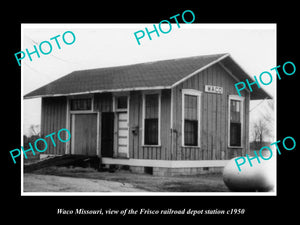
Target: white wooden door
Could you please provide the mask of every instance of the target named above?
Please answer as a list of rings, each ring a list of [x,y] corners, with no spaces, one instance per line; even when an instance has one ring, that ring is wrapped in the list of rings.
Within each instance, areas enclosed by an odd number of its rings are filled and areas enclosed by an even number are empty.
[[[129,132],[128,125],[128,113],[126,112],[119,112],[118,115],[118,129],[117,133],[118,137],[117,143],[118,147],[118,156],[128,157],[129,156],[128,145],[128,130]]]

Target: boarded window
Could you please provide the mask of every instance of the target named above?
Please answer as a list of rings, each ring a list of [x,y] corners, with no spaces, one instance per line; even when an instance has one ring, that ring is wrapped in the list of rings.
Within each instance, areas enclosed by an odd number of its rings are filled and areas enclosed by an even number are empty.
[[[91,110],[92,100],[91,98],[82,98],[78,99],[72,99],[70,105],[71,105],[70,107],[72,111],[81,110]]]
[[[198,107],[198,96],[185,94],[184,97],[184,145],[187,146],[198,146]]]
[[[159,101],[159,95],[157,94],[148,94],[150,95],[145,95],[145,110],[144,129],[144,144],[147,145],[158,145],[158,131],[159,127],[158,125],[159,121],[158,121]]]
[[[242,127],[241,126],[241,122],[242,118],[241,117],[242,103],[240,100],[236,100],[230,99],[230,146],[234,146],[237,147],[241,146],[241,131]]]

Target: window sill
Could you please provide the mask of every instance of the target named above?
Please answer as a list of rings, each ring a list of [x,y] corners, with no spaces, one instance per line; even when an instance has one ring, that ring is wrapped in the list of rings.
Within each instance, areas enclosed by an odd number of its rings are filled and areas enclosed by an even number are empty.
[[[129,160],[130,159],[129,156],[117,156],[112,158],[117,159],[124,159]]]
[[[243,148],[243,146],[228,146],[228,148],[235,148],[235,149],[239,148]]]
[[[77,114],[92,113],[97,113],[97,111],[89,110],[70,110],[70,113],[73,114]]]
[[[200,146],[180,146],[183,148],[195,148],[200,149],[202,147]]]
[[[142,147],[161,147],[161,145],[142,145]]]
[[[127,112],[128,111],[127,107],[126,109],[115,109],[115,112]]]

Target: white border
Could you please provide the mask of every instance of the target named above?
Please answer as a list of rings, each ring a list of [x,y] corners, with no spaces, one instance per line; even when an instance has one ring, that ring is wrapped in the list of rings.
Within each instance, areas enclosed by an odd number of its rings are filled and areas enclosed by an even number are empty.
[[[24,178],[23,176],[24,172],[23,168],[24,162],[23,157],[21,157],[21,196],[277,196],[277,176],[275,182],[275,192],[188,192],[190,193],[184,192],[114,192],[110,193],[100,192],[102,193],[96,192],[24,192]],[[75,28],[81,29],[117,28],[119,29],[136,28],[140,28],[141,24],[90,24],[82,23],[78,24],[74,23],[70,24],[56,24],[42,23],[38,24],[28,23],[24,24],[24,22],[21,26],[21,49],[24,49],[24,44],[23,42],[24,38],[24,34],[23,30],[28,28],[39,29],[65,29],[67,25],[69,29]],[[277,26],[275,23],[271,24],[201,24],[196,24],[196,23],[191,26],[185,24],[181,24],[181,29],[251,29],[264,29],[262,30],[270,29],[274,29],[277,34]],[[23,132],[24,134],[23,125],[23,90],[23,67],[21,66],[21,138],[21,144],[23,147]],[[277,122],[277,110],[276,112],[277,104],[277,92],[275,91],[274,105],[275,111],[275,125],[274,123],[275,131],[275,140],[277,140]],[[159,89],[168,89],[172,87],[159,87]],[[273,155],[277,158],[277,153]],[[275,78],[275,87],[277,82]],[[120,90],[114,90],[117,91],[122,91]],[[81,94],[86,94],[84,93],[78,93]]]
[[[274,192],[187,192],[134,192],[115,192],[111,193],[103,192],[23,192],[21,196],[276,196],[276,191]]]

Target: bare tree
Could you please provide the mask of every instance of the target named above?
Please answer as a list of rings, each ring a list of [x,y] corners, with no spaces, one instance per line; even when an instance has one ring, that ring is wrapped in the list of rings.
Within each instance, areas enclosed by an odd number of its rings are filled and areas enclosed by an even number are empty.
[[[264,108],[264,112],[262,114],[262,118],[265,122],[267,127],[267,136],[271,138],[273,138],[274,134],[274,125],[275,121],[274,108],[274,100],[268,100],[267,103],[266,107]]]
[[[252,139],[254,142],[258,142],[260,143],[264,142],[268,138],[272,138],[274,134],[273,129],[274,131],[274,124],[275,120],[274,111],[274,101],[272,100],[266,100],[262,102],[265,103],[260,109],[259,112],[259,118],[255,121],[252,124],[251,135],[252,133]]]
[[[260,118],[254,122],[253,125],[252,133],[253,137],[253,140],[258,143],[261,144],[266,140],[266,138],[271,136],[271,131],[269,125],[268,127],[268,123],[264,118]]]

